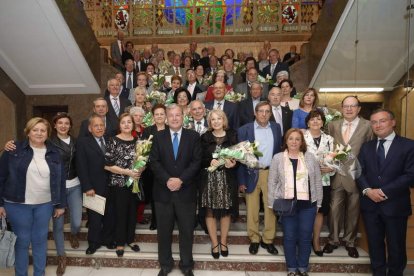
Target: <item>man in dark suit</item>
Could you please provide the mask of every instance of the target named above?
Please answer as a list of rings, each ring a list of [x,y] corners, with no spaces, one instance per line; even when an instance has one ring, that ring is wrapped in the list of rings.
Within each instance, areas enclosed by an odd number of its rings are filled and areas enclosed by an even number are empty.
[[[181,57],[179,54],[175,54],[174,57],[172,64],[172,66],[168,69],[167,74],[170,75],[177,75],[181,77],[182,79],[182,83],[185,83],[187,78],[185,69],[180,67],[181,63]]]
[[[76,151],[77,173],[81,182],[82,190],[88,196],[92,197],[96,194],[104,197],[108,197],[108,175],[104,168],[105,164],[105,138],[104,140],[105,126],[102,117],[94,113],[89,119],[89,124],[88,128],[91,135],[79,138],[76,145],[77,147]],[[111,233],[114,218],[112,214],[113,208],[107,200],[104,216],[92,210],[87,209],[88,219],[88,247],[86,251],[88,255],[94,254],[101,244],[106,244],[109,249],[114,249],[116,245],[114,244]]]
[[[134,52],[134,46],[132,42],[131,41],[127,41],[125,44],[125,49],[122,54],[122,61],[124,65],[126,61],[127,60],[129,59],[134,60],[133,54]]]
[[[98,97],[100,98],[96,98],[93,102],[93,114],[95,114],[99,116],[103,119],[105,128],[105,136],[107,137],[111,137],[117,134],[117,125],[112,125],[110,120],[107,119],[108,107],[108,105],[105,99],[106,98]],[[86,119],[81,122],[80,130],[79,131],[78,138],[90,136],[91,135],[88,128],[89,128],[89,119]]]
[[[293,111],[286,107],[280,105],[282,94],[281,89],[278,87],[274,87],[269,91],[268,100],[269,102],[272,107],[272,114],[270,118],[270,121],[274,121],[280,125],[283,136],[284,136],[285,132],[291,128],[292,121]]]
[[[197,48],[197,42],[194,42],[194,41],[189,44],[189,47],[192,59],[192,66],[195,68],[199,63],[200,58],[201,58],[199,54],[196,52]]]
[[[136,87],[137,85],[136,73],[137,73],[134,68],[134,61],[131,59],[127,59],[125,62],[124,80],[125,82],[121,84],[129,91],[129,90]],[[128,95],[129,97],[129,92]]]
[[[122,31],[118,31],[117,37],[117,41],[111,43],[111,53],[112,63],[114,67],[121,71],[123,70],[124,66],[122,62],[122,53],[124,50],[123,40],[124,38],[124,34]]]
[[[131,90],[127,89],[123,84],[124,84],[125,77],[124,79],[124,74],[120,72],[119,72],[115,74],[115,78],[119,81],[120,85],[120,92],[119,97],[122,97],[128,99],[130,91]],[[105,89],[105,93],[104,96],[107,97],[109,96],[109,92],[108,89]]]
[[[210,55],[209,58],[209,65],[205,70],[205,75],[211,75],[218,71],[218,60],[217,56],[213,55]]]
[[[258,71],[256,68],[252,67],[253,68],[248,69],[246,75],[247,81],[238,84],[235,91],[238,93],[244,94],[248,99],[250,96],[250,92],[249,94],[251,83],[257,81],[258,81]],[[264,98],[267,98],[268,92],[268,85],[269,84],[266,83],[262,84],[262,94]]]
[[[269,60],[270,64],[264,68],[262,72],[262,76],[265,77],[268,75],[271,76],[272,80],[275,82],[277,81],[276,76],[279,71],[285,71],[289,72],[289,67],[286,63],[279,62],[280,54],[279,56],[279,51],[276,49],[271,49],[269,53]]]
[[[267,250],[267,252],[273,255],[279,254],[273,243],[276,232],[276,219],[273,210],[265,204],[264,209],[264,225],[263,234],[260,236],[259,225],[260,195],[261,193],[263,202],[268,202],[267,186],[269,169],[273,155],[281,151],[281,132],[280,127],[277,123],[269,121],[272,112],[269,102],[259,102],[255,108],[255,121],[242,126],[238,131],[238,141],[259,141],[259,150],[264,154],[259,159],[259,165],[260,169],[249,169],[244,165],[240,165],[238,169],[238,174],[239,190],[246,193],[247,223],[247,231],[250,242],[249,250],[250,254],[257,254],[259,245]]]
[[[107,120],[111,125],[116,127],[116,131],[120,130],[119,129],[119,123],[118,119],[120,114],[124,113],[125,108],[131,105],[131,102],[127,99],[119,97],[119,81],[114,78],[108,80],[107,87],[108,90],[110,95],[108,97],[104,97],[107,102],[108,108],[108,112],[106,116]]]
[[[240,125],[242,126],[248,123],[250,123],[254,121],[255,117],[255,110],[254,112],[256,105],[262,100],[262,85],[261,83],[256,81],[257,82],[252,82],[250,88],[250,97],[240,102],[238,107],[239,113],[239,117]]]
[[[360,202],[361,211],[367,234],[372,271],[374,276],[392,276],[403,275],[407,261],[406,244],[407,220],[411,214],[410,187],[414,182],[414,141],[395,134],[394,129],[396,123],[393,112],[383,109],[378,109],[371,114],[370,121],[372,129],[377,138],[362,145],[358,158],[362,171],[357,181],[362,194]]]
[[[145,48],[143,52],[143,56],[141,65],[141,69],[142,71],[146,71],[146,69],[149,63],[151,63],[150,58],[151,60],[151,54],[152,56],[150,48]]]
[[[186,73],[187,81],[184,86],[190,93],[191,97],[191,100],[195,100],[197,98],[197,94],[202,93],[203,91],[197,81],[195,73],[193,69],[187,69]]]
[[[199,134],[195,131],[183,128],[183,112],[181,108],[174,103],[167,108],[167,120],[169,128],[159,132],[154,138],[152,149],[150,156],[151,162],[151,168],[154,173],[155,179],[153,189],[153,195],[155,203],[157,224],[158,248],[158,256],[161,269],[158,275],[161,276],[167,275],[172,270],[174,263],[171,250],[172,240],[172,234],[175,222],[177,223],[179,231],[180,270],[187,276],[194,276],[193,271],[194,263],[192,254],[193,238],[193,231],[195,220],[195,214],[197,198],[196,194],[197,184],[195,181],[199,172],[201,163],[201,147]]]
[[[227,85],[229,85],[234,89],[232,90],[236,90],[237,85],[243,82],[243,80],[240,74],[238,73],[234,73],[234,64],[233,59],[232,59],[229,58],[224,61],[223,68],[227,76]]]
[[[218,81],[213,85],[214,91],[213,89],[214,100],[205,103],[205,107],[210,110],[214,108],[218,108],[224,111],[228,119],[229,125],[232,129],[237,130],[239,126],[239,119],[238,108],[237,104],[224,100],[225,92],[226,94],[226,88],[224,83],[219,81]]]

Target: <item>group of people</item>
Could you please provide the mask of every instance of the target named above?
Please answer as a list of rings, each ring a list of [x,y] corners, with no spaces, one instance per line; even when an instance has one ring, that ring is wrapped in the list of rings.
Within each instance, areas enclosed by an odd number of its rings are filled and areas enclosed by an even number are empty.
[[[278,216],[283,232],[283,243],[288,275],[307,275],[312,248],[317,256],[331,253],[343,243],[350,257],[359,258],[356,243],[358,216],[362,213],[368,235],[370,257],[374,275],[401,275],[406,265],[405,243],[407,219],[411,213],[409,187],[414,180],[414,142],[394,134],[395,119],[391,111],[383,109],[375,111],[369,121],[360,117],[361,103],[356,96],[346,96],[341,103],[342,119],[332,121],[326,126],[325,114],[318,107],[318,91],[309,87],[297,100],[293,83],[288,77],[288,66],[280,61],[277,49],[266,49],[269,63],[261,72],[274,78],[273,82],[259,82],[260,71],[253,56],[245,58],[245,72],[234,72],[234,51],[229,51],[220,59],[224,69],[207,67],[213,74],[212,83],[206,85],[203,66],[192,68],[193,62],[186,71],[181,67],[182,55],[173,54],[171,66],[171,83],[165,83],[161,92],[171,95],[174,103],[167,105],[146,100],[151,86],[149,75],[156,74],[156,66],[146,73],[142,66],[151,56],[149,51],[144,52],[144,59],[138,58],[140,72],[135,72],[137,60],[129,45],[125,45],[134,60],[128,55],[112,56],[114,64],[124,69],[108,81],[105,96],[95,99],[91,116],[82,122],[77,140],[70,133],[73,123],[68,113],[57,113],[52,127],[46,119],[31,118],[25,127],[26,140],[9,142],[0,160],[0,216],[7,216],[17,236],[16,251],[16,275],[27,275],[29,244],[32,248],[35,275],[42,275],[45,269],[48,224],[52,216],[54,237],[59,258],[57,274],[61,275],[65,272],[66,260],[63,243],[63,214],[66,207],[69,211],[71,227],[70,246],[77,249],[81,217],[82,192],[89,197],[98,195],[106,198],[105,214],[88,209],[88,247],[85,254],[93,254],[102,246],[115,250],[117,256],[122,257],[126,246],[136,253],[141,249],[135,241],[135,227],[142,215],[145,202],[151,204],[152,214],[150,229],[157,230],[158,241],[159,275],[168,275],[174,266],[171,247],[174,224],[178,226],[180,259],[179,266],[185,276],[194,275],[193,236],[195,224],[200,223],[210,237],[212,258],[229,257],[230,249],[227,239],[232,219],[238,219],[239,192],[245,194],[250,255],[256,255],[261,247],[274,256],[279,253],[273,242],[276,235],[277,218],[272,206],[277,198],[295,201],[294,213]],[[258,142],[258,149],[262,154],[258,159],[258,168],[250,168],[231,159],[221,160],[213,157],[213,153],[243,141]],[[343,163],[341,174],[321,161],[321,156],[331,153],[338,144],[351,147],[352,154],[359,159]],[[136,143],[153,136],[148,165],[138,170],[131,168],[136,156]],[[329,228],[329,241],[322,249],[319,237],[326,215]],[[225,99],[232,87],[247,98],[239,102],[232,102]],[[143,191],[138,191],[128,184],[128,179],[138,180]],[[144,116],[151,112],[154,125],[145,125]],[[259,217],[261,207],[264,214],[264,227],[260,232]],[[192,43],[188,54],[201,60]],[[212,54],[209,58],[210,66],[219,60]],[[166,60],[157,57],[160,64],[168,65]],[[114,45],[124,49],[122,42]],[[185,118],[191,118],[190,123],[185,123]],[[211,165],[218,170],[207,170]],[[388,240],[385,248],[384,237]]]

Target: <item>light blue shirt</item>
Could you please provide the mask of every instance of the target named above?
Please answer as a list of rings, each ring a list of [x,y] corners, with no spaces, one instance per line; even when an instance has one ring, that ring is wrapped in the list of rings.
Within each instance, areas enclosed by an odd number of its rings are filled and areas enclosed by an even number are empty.
[[[257,104],[260,103],[260,97],[256,99],[253,99],[252,97],[253,110],[255,110]]]
[[[174,138],[174,133],[175,133],[179,134],[177,136],[178,140],[178,144],[179,144],[181,137],[182,132],[182,128],[181,127],[179,131],[174,131],[170,129],[171,142],[173,142]]]
[[[270,126],[270,122],[268,123],[266,127],[263,127],[258,124],[257,121],[254,121],[254,132],[255,140],[259,143],[258,150],[263,153],[263,157],[259,157],[259,166],[262,168],[269,167],[271,163],[273,155],[274,139],[272,130]]]

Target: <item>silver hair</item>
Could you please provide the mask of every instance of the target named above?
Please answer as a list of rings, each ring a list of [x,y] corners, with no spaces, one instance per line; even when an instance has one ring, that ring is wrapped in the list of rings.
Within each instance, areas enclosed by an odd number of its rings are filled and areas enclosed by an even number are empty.
[[[289,77],[289,72],[284,70],[283,71],[279,71],[276,76],[277,77],[281,76],[285,76]]]
[[[136,114],[140,114],[144,116],[145,114],[145,110],[144,112],[143,108],[139,107],[134,106],[136,107],[132,107],[129,112],[130,115],[132,116]]]
[[[182,112],[180,113],[184,114],[183,111],[183,109],[178,105],[174,103],[166,107],[166,113],[167,113],[172,110],[177,108]]]
[[[205,107],[204,103],[200,100],[196,99],[196,100],[191,101],[189,105],[190,109],[193,107],[193,103],[196,102],[200,103],[204,109]]]

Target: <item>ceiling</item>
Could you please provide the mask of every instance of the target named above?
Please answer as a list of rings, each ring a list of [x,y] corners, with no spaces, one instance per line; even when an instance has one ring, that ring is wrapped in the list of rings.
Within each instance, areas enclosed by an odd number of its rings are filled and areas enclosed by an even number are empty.
[[[311,87],[319,88],[358,87],[364,88],[371,87],[382,87],[386,92],[392,89],[414,63],[414,7],[411,11],[411,16],[409,21],[407,7],[410,3],[414,5],[414,0],[349,0],[322,58],[310,84]],[[410,44],[409,58],[407,51]]]
[[[59,10],[54,0],[1,0],[0,7],[0,58],[0,66],[26,95],[79,94],[87,94],[100,93],[100,89],[94,77],[71,32]]]

